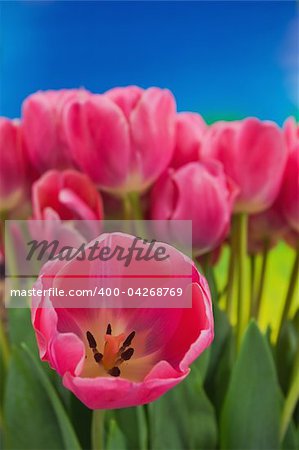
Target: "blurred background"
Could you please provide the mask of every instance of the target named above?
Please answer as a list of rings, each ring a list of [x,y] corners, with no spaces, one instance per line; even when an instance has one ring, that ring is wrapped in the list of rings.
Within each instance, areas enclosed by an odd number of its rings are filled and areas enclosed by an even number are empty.
[[[146,87],[153,85],[170,88],[177,98],[178,109],[198,111],[209,121],[222,118],[231,119],[252,115],[265,119],[271,119],[281,124],[288,115],[295,114],[298,107],[298,95],[296,91],[296,72],[298,68],[298,20],[295,1],[221,2],[118,2],[8,1],[1,3],[1,88],[0,114],[12,117],[19,117],[21,103],[28,94],[40,89],[53,89],[83,86],[90,90],[99,92],[118,85],[136,84]]]

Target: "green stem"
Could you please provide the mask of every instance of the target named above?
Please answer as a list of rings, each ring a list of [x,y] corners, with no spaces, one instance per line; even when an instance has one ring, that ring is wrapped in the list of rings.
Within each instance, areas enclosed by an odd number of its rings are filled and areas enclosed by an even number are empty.
[[[294,262],[290,277],[290,280],[282,313],[278,329],[277,337],[277,341],[278,341],[281,333],[284,322],[286,321],[289,315],[291,307],[292,301],[294,295],[298,277],[299,263],[299,248],[298,246],[296,253]]]
[[[228,317],[232,320],[233,306],[234,281],[236,275],[237,253],[237,248],[236,244],[237,234],[237,220],[236,216],[233,216],[232,221],[231,233],[230,238],[230,255],[228,269],[227,293],[226,304],[226,309]]]
[[[147,441],[146,446],[147,450],[151,450],[151,428],[150,411],[150,406],[149,404],[145,404],[144,407],[146,421],[147,429]]]
[[[103,450],[104,448],[104,424],[105,410],[94,410],[92,414],[92,418],[91,435],[92,450]]]
[[[126,195],[122,198],[123,210],[123,216],[124,220],[128,220],[132,219],[131,204],[128,195]]]
[[[131,206],[132,215],[134,216],[132,218],[136,220],[142,220],[143,218],[142,205],[141,206],[140,196],[138,192],[131,192],[128,194],[128,198]]]
[[[255,254],[251,254],[250,257],[250,289],[251,309],[251,314],[249,315],[253,316],[254,314],[254,309],[255,303],[254,305],[255,299],[255,288],[256,268],[256,256]]]
[[[262,265],[260,278],[259,282],[259,286],[256,299],[255,298],[254,311],[254,315],[258,321],[259,317],[260,318],[261,307],[262,303],[262,299],[265,283],[267,268],[268,259],[269,253],[269,245],[267,241],[265,241],[264,244],[262,259]]]
[[[211,257],[211,253],[208,252],[201,256],[201,266],[204,274],[207,278],[207,275],[210,263]]]
[[[288,392],[284,405],[282,413],[280,431],[280,439],[282,443],[286,432],[292,419],[293,414],[298,401],[299,401],[299,344],[297,348],[297,353],[295,359],[292,380]]]
[[[239,345],[244,331],[248,321],[247,300],[246,296],[247,286],[247,270],[246,266],[247,250],[247,233],[248,217],[245,213],[241,213],[237,215],[238,225],[238,266],[239,270],[238,285],[238,292],[237,321],[237,341]]]

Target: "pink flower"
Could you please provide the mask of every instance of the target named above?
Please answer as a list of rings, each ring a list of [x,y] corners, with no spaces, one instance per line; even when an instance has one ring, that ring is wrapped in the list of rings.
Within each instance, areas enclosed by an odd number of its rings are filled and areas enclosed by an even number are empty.
[[[174,146],[175,101],[170,91],[153,88],[145,90],[133,86],[125,88],[116,88],[102,95],[93,95],[84,99],[71,101],[65,111],[64,120],[66,136],[74,158],[81,169],[88,174],[99,187],[122,196],[127,192],[136,191],[140,192],[148,188],[166,168],[172,157]]]
[[[199,162],[190,163],[176,170],[170,169],[160,179],[156,184],[152,192],[151,203],[151,218],[158,220],[192,220],[192,236],[194,248],[197,254],[203,254],[217,247],[224,239],[228,234],[234,199],[236,195],[236,190],[228,181],[222,169],[221,164],[215,161]]]
[[[62,123],[62,112],[67,102],[73,99],[86,97],[88,94],[86,90],[78,90],[40,91],[31,95],[24,101],[22,111],[22,125],[24,134],[24,138],[27,145],[28,153],[32,164],[40,174],[50,169],[67,168],[73,166],[70,153],[66,143]]]
[[[293,117],[289,117],[285,122],[283,126],[283,132],[286,143],[288,149],[290,149],[299,144],[299,127],[294,118]]]
[[[3,117],[0,117],[0,206],[0,211],[11,211],[26,196],[28,188],[25,183],[26,179],[26,171],[24,153],[24,145],[21,130],[18,122],[7,119]]]
[[[240,190],[234,207],[235,212],[257,213],[266,209],[272,204],[278,193],[282,179],[286,158],[286,151],[281,131],[273,122],[262,122],[255,118],[248,118],[241,121],[216,123],[210,127],[203,142],[202,153],[221,161],[228,176],[236,183]]]
[[[213,340],[213,320],[210,293],[205,279],[199,274],[190,260],[172,247],[168,246],[168,251],[176,264],[175,270],[183,266],[192,269],[192,308],[118,308],[114,309],[88,308],[62,308],[53,306],[54,299],[50,296],[40,297],[32,312],[32,321],[36,334],[41,359],[48,362],[62,377],[64,386],[71,390],[85,405],[92,409],[105,409],[135,406],[153,401],[184,379],[190,371],[189,366],[205,349]],[[56,286],[60,288],[67,286],[67,280],[56,277],[62,273],[77,273],[79,261],[72,261],[67,265],[62,261],[54,261],[46,264],[35,287],[44,289]],[[109,243],[110,248],[120,245],[126,249],[132,242],[135,237],[118,233],[100,236],[98,240],[103,247]],[[97,263],[97,274],[118,273],[119,264],[114,260]],[[127,269],[131,273],[140,273],[141,262],[134,260]],[[100,284],[100,279],[88,278],[84,287],[88,286],[92,289]],[[91,267],[84,265],[88,273],[95,273]]]
[[[37,181],[33,184],[32,191],[32,199],[33,215],[34,219],[45,220],[51,217],[58,217],[64,220],[79,220],[83,219],[88,220],[101,220],[103,217],[103,208],[101,196],[87,176],[76,171],[70,169],[61,172],[53,170],[47,172]]]
[[[288,230],[288,226],[284,218],[281,213],[279,205],[275,202],[269,209],[260,213],[249,216],[248,248],[249,254],[254,254],[262,252],[266,244],[268,248],[274,247],[279,240],[283,238]]]
[[[175,168],[177,168],[190,162],[198,161],[201,148],[201,145],[205,131],[207,130],[207,126],[203,119],[199,114],[188,112],[178,113],[176,117],[176,144],[171,165]]]
[[[287,144],[288,154],[287,162],[285,168],[280,192],[277,201],[286,220],[289,225],[294,231],[299,232],[299,138],[298,125],[289,118],[285,125],[284,131]]]

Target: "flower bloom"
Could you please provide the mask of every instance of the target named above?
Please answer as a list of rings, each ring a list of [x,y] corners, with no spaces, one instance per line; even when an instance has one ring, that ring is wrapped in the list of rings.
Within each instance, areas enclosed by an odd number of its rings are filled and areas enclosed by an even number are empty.
[[[207,126],[203,119],[199,114],[188,112],[181,113],[178,113],[176,117],[176,131],[175,148],[171,165],[172,167],[177,168],[190,162],[198,161],[201,148],[201,145],[205,131],[207,130]]]
[[[101,188],[121,196],[128,192],[134,191],[138,192],[143,191],[165,170],[171,160],[174,148],[175,101],[171,93],[167,90],[152,88],[146,90],[133,86],[123,88],[115,88],[102,95],[93,95],[84,99],[75,99],[69,103],[64,115],[64,127],[68,143],[75,161],[82,170]]]
[[[88,95],[87,91],[82,90],[65,90],[38,92],[31,95],[25,99],[22,109],[22,126],[25,140],[30,161],[37,171],[40,174],[50,169],[68,168],[73,166],[70,153],[65,138],[62,123],[62,113],[63,109],[69,100],[76,98],[83,98]]]
[[[25,169],[24,146],[19,122],[10,120],[2,117],[0,119],[0,206],[0,210],[5,211],[12,210],[21,200],[26,192],[25,178],[26,167]]]
[[[285,125],[285,134],[288,150],[288,156],[280,191],[277,201],[286,220],[291,229],[299,233],[299,137],[298,126],[292,119],[288,119]]]
[[[168,246],[168,251],[176,265],[176,270],[182,266],[190,268],[190,279],[189,286],[192,291],[192,308],[146,308],[62,308],[50,294],[38,299],[32,310],[32,321],[36,334],[41,359],[48,362],[62,377],[64,386],[71,390],[85,405],[92,409],[103,409],[129,407],[147,403],[155,400],[186,377],[190,371],[189,366],[213,340],[213,320],[210,293],[206,281],[196,270],[191,260],[172,247]],[[68,274],[78,271],[78,261],[72,261],[67,264],[63,261],[53,261],[46,264],[35,286],[39,289],[47,289],[55,286],[61,288],[66,287],[67,279],[59,278],[61,274]],[[116,233],[100,236],[98,240],[102,246],[113,248],[118,245],[128,248],[134,239],[133,236]],[[119,273],[119,266],[114,259],[96,264],[97,274]],[[127,269],[130,273],[140,273],[140,261],[134,260]],[[93,278],[88,278],[84,287],[94,288],[101,280]],[[156,261],[150,266],[159,271],[160,265]],[[84,266],[88,273],[95,273],[90,266]],[[115,282],[123,282],[119,277]],[[174,268],[169,263],[168,268]]]
[[[33,215],[34,219],[45,220],[53,217],[57,217],[63,220],[101,220],[103,217],[103,208],[101,196],[97,191],[93,184],[86,175],[71,169],[60,172],[56,170],[52,170],[47,172],[38,180],[33,184],[32,191],[32,199]]]
[[[286,160],[286,151],[282,134],[277,125],[271,122],[263,122],[255,118],[248,118],[240,121],[230,122],[218,122],[211,126],[205,136],[202,148],[203,155],[212,157],[222,162],[226,174],[236,183],[240,190],[234,206],[234,212],[257,213],[269,208],[278,194]]]
[[[190,163],[176,170],[170,169],[160,179],[156,184],[152,192],[151,201],[151,218],[155,220],[192,220],[192,237],[194,250],[199,255],[210,251],[218,246],[228,234],[234,199],[236,195],[236,190],[228,181],[219,162],[215,161],[209,161],[207,162],[196,162]]]

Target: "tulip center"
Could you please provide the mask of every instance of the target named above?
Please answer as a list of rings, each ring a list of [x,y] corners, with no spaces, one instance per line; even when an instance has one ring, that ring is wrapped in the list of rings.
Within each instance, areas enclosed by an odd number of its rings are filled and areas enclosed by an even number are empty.
[[[134,353],[134,349],[131,345],[135,335],[135,331],[132,331],[125,339],[125,334],[123,333],[113,336],[112,333],[112,328],[109,323],[104,337],[103,352],[101,353],[98,349],[96,340],[91,332],[87,331],[86,335],[90,349],[92,350],[95,363],[101,365],[108,374],[115,377],[120,376],[121,371],[119,366],[125,361],[130,360]]]

